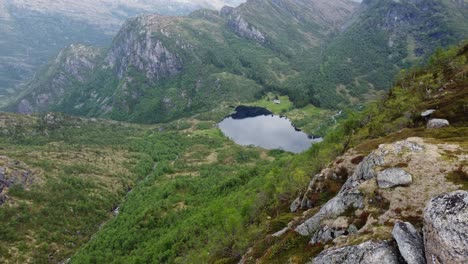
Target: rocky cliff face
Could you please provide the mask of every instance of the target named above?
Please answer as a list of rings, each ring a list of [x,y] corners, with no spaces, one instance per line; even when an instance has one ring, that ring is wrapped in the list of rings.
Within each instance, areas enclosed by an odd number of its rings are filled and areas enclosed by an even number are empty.
[[[34,73],[61,49],[73,43],[84,43],[88,45],[105,46],[110,45],[112,39],[126,19],[141,14],[186,15],[195,10],[202,8],[218,10],[224,5],[238,6],[244,0],[232,0],[228,1],[218,0],[173,0],[169,1],[163,0],[152,1],[146,0],[131,1],[127,0],[102,0],[98,1],[90,0],[73,1],[69,0],[49,0],[39,1],[17,0],[1,0],[0,5],[0,34],[2,38],[0,45],[0,107],[4,104],[10,95],[15,96],[22,87],[24,83],[34,76]]]
[[[358,5],[354,1],[340,0],[326,1],[322,0],[314,1],[293,1],[289,0],[279,1],[272,1],[254,0],[242,5],[235,9],[227,7],[221,10],[221,14],[228,18],[228,26],[240,37],[256,41],[261,44],[269,44],[276,48],[273,43],[279,39],[283,39],[289,36],[290,44],[290,52],[294,52],[294,48],[305,44],[296,43],[298,34],[292,30],[292,27],[299,27],[307,37],[302,37],[302,42],[310,42],[307,44],[315,46],[320,39],[324,36],[341,29],[357,9]],[[289,20],[281,19],[284,15],[293,18]],[[263,8],[267,12],[255,12]],[[311,33],[310,27],[315,27]]]
[[[67,88],[75,87],[72,85],[79,84],[83,85],[88,79],[92,71],[97,67],[98,61],[102,53],[101,49],[82,45],[72,45],[61,51],[55,59],[51,62],[51,66],[44,71],[31,81],[30,93],[20,98],[16,111],[20,113],[29,113],[47,110],[50,105],[55,105],[60,103],[66,93],[70,91]]]
[[[238,16],[230,19],[228,23],[229,27],[241,37],[249,39],[251,39],[260,43],[264,43],[266,40],[264,33],[260,32],[258,29],[246,22],[244,18],[239,15]]]
[[[145,75],[150,80],[158,80],[181,72],[182,68],[182,62],[180,57],[174,52],[169,51],[163,42],[159,39],[153,37],[154,33],[164,33],[167,27],[174,24],[179,19],[167,18],[155,15],[149,15],[147,16],[141,16],[135,19],[129,21],[124,25],[107,55],[105,61],[116,73],[120,79],[124,77],[130,68],[134,68]]]

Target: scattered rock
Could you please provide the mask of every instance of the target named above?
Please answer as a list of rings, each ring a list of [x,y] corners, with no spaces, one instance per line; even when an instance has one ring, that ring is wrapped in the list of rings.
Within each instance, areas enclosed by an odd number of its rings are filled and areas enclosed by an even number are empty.
[[[445,127],[450,125],[448,120],[444,119],[430,119],[427,124],[427,128],[434,129]]]
[[[310,262],[307,264],[373,264],[377,263],[382,264],[396,264],[400,263],[398,259],[399,253],[395,246],[386,241],[369,241],[359,245],[353,246],[349,246],[337,249],[324,251],[317,256]]]
[[[456,191],[451,193],[439,195],[430,200],[425,209],[424,216],[424,225],[423,229],[424,235],[424,242],[428,263],[444,263],[457,264],[468,263],[468,191]]]
[[[424,245],[422,236],[414,227],[411,223],[405,222],[399,222],[395,224],[392,234],[398,245],[400,253],[407,263],[408,264],[425,264],[426,262],[424,251]]]
[[[351,224],[348,228],[348,233],[353,234],[358,232],[359,231],[357,227],[353,224]]]
[[[421,113],[421,117],[427,117],[434,113],[436,110],[434,109],[431,109],[427,110]]]
[[[389,168],[378,173],[377,178],[377,182],[379,187],[382,188],[389,188],[397,186],[408,185],[412,183],[412,176],[404,170],[400,168]]]
[[[318,244],[316,243],[326,244],[327,242],[332,240],[338,237],[343,235],[347,235],[348,233],[347,229],[340,229],[332,227],[325,225],[313,235],[309,243],[313,245]]]

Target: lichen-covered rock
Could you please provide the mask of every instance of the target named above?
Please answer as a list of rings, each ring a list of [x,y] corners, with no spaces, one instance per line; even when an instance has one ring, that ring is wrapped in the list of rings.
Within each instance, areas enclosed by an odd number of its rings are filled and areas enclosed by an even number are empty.
[[[401,263],[399,260],[399,253],[395,246],[386,241],[370,241],[354,246],[349,246],[337,249],[324,251],[314,258],[309,264],[373,264],[377,263],[382,264],[397,264]]]
[[[427,124],[427,128],[434,129],[445,127],[450,125],[449,121],[445,119],[430,119]]]
[[[376,174],[374,170],[375,166],[381,165],[383,162],[383,156],[375,153],[370,153],[357,167],[353,174],[345,183],[337,195],[326,203],[320,210],[318,213],[305,221],[294,230],[303,236],[314,234],[320,227],[320,222],[324,219],[332,217],[336,217],[345,212],[349,207],[359,208],[363,208],[363,195],[359,189],[359,185],[363,182],[376,176]]]
[[[396,223],[392,232],[392,235],[397,242],[400,253],[407,263],[408,264],[425,264],[426,262],[424,250],[424,245],[422,235],[415,228],[411,223],[405,222]]]
[[[457,264],[468,263],[468,191],[456,191],[454,192],[440,195],[433,198],[427,205],[424,212],[424,225],[423,229],[424,235],[424,242],[426,253],[426,258],[429,263],[444,263]]]
[[[400,168],[390,168],[385,170],[381,171],[377,174],[377,182],[379,187],[382,188],[389,188],[397,186],[408,185],[412,183],[412,176],[404,170]]]

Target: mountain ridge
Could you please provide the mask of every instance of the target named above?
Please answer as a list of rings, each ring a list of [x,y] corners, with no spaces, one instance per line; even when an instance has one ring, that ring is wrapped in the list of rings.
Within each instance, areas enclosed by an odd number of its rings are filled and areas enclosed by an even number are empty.
[[[468,8],[461,1],[392,1],[388,0],[366,1],[358,7],[357,3],[345,0],[327,1],[271,1],[253,0],[234,8],[225,7],[219,12],[204,10],[197,11],[186,17],[165,18],[149,15],[128,21],[115,39],[98,72],[89,77],[84,87],[67,87],[69,92],[62,104],[52,104],[50,109],[77,115],[96,116],[139,122],[157,122],[170,120],[191,113],[208,110],[216,104],[250,101],[262,93],[272,91],[287,95],[297,106],[312,105],[328,108],[340,108],[361,103],[380,94],[391,86],[394,76],[401,70],[425,60],[438,47],[456,43],[468,35],[463,25],[468,24]],[[99,79],[99,75],[107,76],[106,89],[99,89],[94,80]],[[29,98],[30,104],[34,107],[34,98]],[[8,109],[15,110],[14,104]]]
[[[189,1],[182,0],[160,1],[139,0],[135,1],[123,0],[76,1],[66,0],[51,1],[1,0],[0,5],[0,33],[2,37],[0,44],[0,104],[3,104],[8,96],[17,94],[28,80],[33,77],[35,72],[39,70],[40,66],[46,65],[62,48],[74,43],[79,43],[96,46],[108,46],[126,19],[142,13],[155,13],[177,15],[186,15],[199,8],[207,8],[220,9],[224,4],[239,5],[243,0],[224,1],[220,0],[212,1],[199,0]]]
[[[337,24],[342,24],[358,5],[344,0],[333,1],[342,10],[336,15],[335,10],[323,1],[292,1],[274,2],[255,0],[246,3],[228,13],[226,8],[219,13],[207,10],[198,11],[187,17],[176,17],[168,18],[155,15],[146,15],[127,21],[115,39],[98,73],[110,77],[106,86],[114,86],[117,91],[102,91],[96,101],[87,101],[91,93],[99,92],[94,83],[78,89],[66,88],[72,90],[75,96],[68,96],[62,104],[50,109],[84,115],[102,115],[117,119],[150,122],[154,120],[168,120],[188,111],[205,110],[217,103],[227,100],[232,102],[240,98],[245,101],[252,100],[259,91],[258,86],[276,86],[295,73],[298,64],[288,58],[298,60],[305,54],[310,57],[317,52],[317,41],[309,41],[314,38],[323,39],[337,30]],[[258,18],[255,11],[259,11],[259,6],[267,12],[276,14],[276,24],[266,25],[263,18]],[[311,16],[309,11],[317,9],[321,16]],[[151,112],[159,115],[150,119],[145,117]],[[30,103],[34,106],[34,98],[30,98]],[[106,105],[97,106],[104,100]],[[80,109],[72,108],[81,105]],[[288,37],[288,43],[283,42]],[[186,82],[182,87],[181,81]]]

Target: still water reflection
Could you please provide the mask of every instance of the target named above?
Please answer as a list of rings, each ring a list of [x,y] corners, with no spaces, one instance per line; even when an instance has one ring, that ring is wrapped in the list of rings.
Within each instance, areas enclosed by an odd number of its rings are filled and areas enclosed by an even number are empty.
[[[225,135],[238,144],[246,146],[252,145],[268,149],[280,149],[295,153],[299,153],[309,149],[312,143],[322,141],[322,138],[314,138],[299,130],[294,127],[289,119],[271,114],[268,110],[261,108],[257,108],[241,106],[236,108],[236,113],[228,117],[219,123],[219,127]]]

